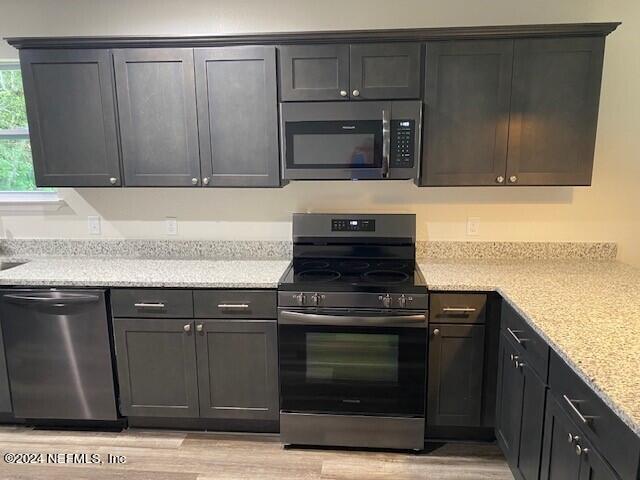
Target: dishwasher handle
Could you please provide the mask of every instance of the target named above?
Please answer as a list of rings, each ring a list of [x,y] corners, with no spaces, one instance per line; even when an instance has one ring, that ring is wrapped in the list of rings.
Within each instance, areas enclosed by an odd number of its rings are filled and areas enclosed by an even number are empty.
[[[81,304],[94,303],[100,301],[101,299],[100,295],[85,294],[61,293],[57,292],[39,292],[33,295],[25,294],[6,294],[2,297],[8,302],[18,304],[33,304],[59,306],[74,304]]]

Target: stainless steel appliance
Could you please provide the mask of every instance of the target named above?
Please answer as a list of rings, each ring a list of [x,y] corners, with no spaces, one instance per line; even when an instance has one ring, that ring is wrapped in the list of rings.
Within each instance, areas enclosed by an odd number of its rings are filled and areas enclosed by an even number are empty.
[[[117,415],[108,324],[104,290],[13,289],[0,291],[0,311],[14,415],[19,418],[36,419],[117,420]]]
[[[284,179],[302,179],[313,180],[326,179],[417,179],[419,160],[422,105],[420,101],[411,101],[329,102],[281,103],[281,148]]]
[[[286,444],[300,444],[410,449],[422,449],[424,443],[427,322],[428,295],[424,280],[415,262],[415,215],[366,215],[296,214],[293,218],[293,261],[280,280],[278,298],[281,439]]]

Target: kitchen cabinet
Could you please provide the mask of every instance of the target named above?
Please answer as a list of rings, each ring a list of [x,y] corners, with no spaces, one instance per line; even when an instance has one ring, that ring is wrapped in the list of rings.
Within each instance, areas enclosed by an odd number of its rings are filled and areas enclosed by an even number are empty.
[[[114,318],[113,325],[120,391],[120,412],[126,416],[197,417],[199,413],[196,357],[194,333],[194,322],[189,319],[155,318]]]
[[[545,433],[540,480],[619,480],[618,476],[587,439],[585,439],[581,430],[573,421],[550,392],[548,396],[545,424]]]
[[[276,69],[276,54],[274,46],[239,46],[195,49],[195,69],[198,106],[198,125],[202,165],[201,172],[203,185],[213,187],[280,187]]]
[[[502,317],[502,330],[500,340],[499,354],[495,429],[497,441],[504,454],[511,469],[519,474],[519,478],[530,480],[538,479],[545,407],[546,377],[545,367],[533,368],[542,362],[534,355],[543,350],[548,358],[548,349],[535,334],[524,326],[524,320],[507,304],[503,302]],[[522,345],[536,345],[535,349],[525,350]]]
[[[590,185],[593,161],[604,50],[604,37],[578,37],[574,38],[520,39],[515,41],[514,50],[513,78],[508,148],[507,179],[509,184],[526,185]]]
[[[61,187],[116,187],[121,185],[120,165],[117,132],[113,71],[111,51],[106,49],[32,50],[20,50],[20,57],[36,184],[40,187],[56,186]]]
[[[427,426],[481,426],[481,417],[483,388],[483,366],[485,337],[484,335],[485,325],[446,324],[431,324],[429,328],[428,382],[427,393]]]
[[[277,323],[273,320],[229,319],[196,320],[196,347],[198,362],[200,409],[200,417],[262,420],[279,420],[278,389]]]
[[[12,412],[12,407],[10,389],[5,353],[2,330],[0,325],[0,414]]]
[[[421,44],[408,43],[372,43],[345,45],[287,45],[279,47],[280,85],[280,97],[282,101],[403,99],[420,98],[421,58]]]
[[[281,101],[341,100],[349,98],[349,45],[330,45],[287,45],[278,47],[279,59],[280,97]]]
[[[117,49],[113,51],[124,174],[125,186],[196,186],[200,184],[200,163],[196,109],[193,50],[186,48],[164,48],[160,49]]]
[[[421,186],[497,185],[505,182],[513,51],[513,40],[479,40],[469,41],[429,42],[426,46],[424,109],[424,123]]]

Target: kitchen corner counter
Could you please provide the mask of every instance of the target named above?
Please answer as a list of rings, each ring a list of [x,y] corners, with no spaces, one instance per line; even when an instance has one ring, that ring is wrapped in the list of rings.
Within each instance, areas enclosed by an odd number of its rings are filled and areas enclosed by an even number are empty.
[[[114,287],[160,287],[183,288],[276,288],[279,280],[290,260],[280,259],[258,260],[164,259],[103,258],[81,257],[65,258],[37,257],[23,265],[0,272],[0,285],[27,286]]]
[[[441,260],[419,259],[419,265],[430,290],[498,291],[532,326],[550,345],[600,396],[636,434],[640,435],[640,345],[637,340],[640,336],[640,269],[615,261],[561,260],[548,261],[534,260]]]

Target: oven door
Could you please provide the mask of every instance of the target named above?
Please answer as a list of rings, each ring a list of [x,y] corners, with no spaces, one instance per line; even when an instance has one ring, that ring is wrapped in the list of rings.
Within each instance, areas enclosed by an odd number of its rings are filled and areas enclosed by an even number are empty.
[[[281,406],[282,412],[295,412],[419,417],[424,416],[426,372],[426,318],[425,314],[360,312],[337,310],[310,313],[282,309],[279,314],[279,355]]]
[[[338,102],[336,103],[308,103],[282,104],[281,109],[282,119],[283,175],[285,179],[383,179],[388,174],[390,154],[390,126],[391,104],[387,102]]]

